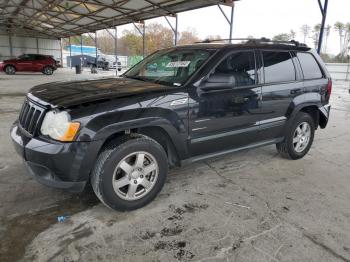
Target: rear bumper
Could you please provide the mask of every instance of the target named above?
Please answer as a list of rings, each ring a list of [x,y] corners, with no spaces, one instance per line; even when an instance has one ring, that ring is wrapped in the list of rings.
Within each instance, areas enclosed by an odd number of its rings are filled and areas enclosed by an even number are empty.
[[[320,118],[320,126],[321,128],[325,128],[327,126],[329,119],[330,115],[331,105],[329,104],[325,104],[327,105],[324,105],[320,107],[319,106]]]
[[[28,137],[22,133],[16,122],[11,129],[11,137],[15,148],[17,152],[23,159],[29,175],[36,179],[38,182],[47,186],[74,192],[81,192],[84,188],[89,177],[90,170],[84,166],[85,159],[89,146],[91,142],[56,143],[51,143],[37,139]]]

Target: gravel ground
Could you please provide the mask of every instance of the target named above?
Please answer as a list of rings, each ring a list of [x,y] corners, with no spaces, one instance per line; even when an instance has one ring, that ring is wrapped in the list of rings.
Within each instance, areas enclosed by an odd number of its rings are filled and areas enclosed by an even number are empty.
[[[56,80],[91,77],[86,73],[77,77],[68,70],[61,69],[52,77],[28,74],[12,76],[0,75],[0,261],[201,261],[282,261],[313,261],[317,262],[350,261],[350,99],[348,82],[335,82],[333,90],[331,119],[327,129],[317,131],[312,149],[306,157],[297,161],[291,161],[280,158],[273,146],[250,150],[172,170],[160,195],[147,207],[131,212],[115,212],[100,204],[91,191],[87,190],[80,194],[72,194],[42,186],[27,176],[20,158],[16,155],[9,137],[9,127],[17,116],[25,92],[33,85]],[[64,222],[58,224],[56,216],[69,216]]]

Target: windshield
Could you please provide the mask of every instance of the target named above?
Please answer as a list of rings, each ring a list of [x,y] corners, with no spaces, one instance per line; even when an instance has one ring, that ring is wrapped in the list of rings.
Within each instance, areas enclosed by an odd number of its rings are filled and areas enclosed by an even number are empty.
[[[173,50],[167,50],[156,52],[145,59],[125,73],[126,77],[147,81],[155,82],[173,86],[180,86],[186,82],[193,73],[197,71],[202,64],[207,60],[214,51],[209,49],[179,49]]]

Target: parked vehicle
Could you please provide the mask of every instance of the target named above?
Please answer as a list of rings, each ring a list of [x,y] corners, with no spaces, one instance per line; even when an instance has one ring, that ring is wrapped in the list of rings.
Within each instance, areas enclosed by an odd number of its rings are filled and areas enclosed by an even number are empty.
[[[169,168],[245,149],[274,144],[282,156],[291,159],[300,159],[308,152],[313,142],[315,131],[318,127],[325,128],[328,121],[330,109],[329,101],[333,84],[325,66],[318,54],[306,46],[295,42],[273,42],[266,39],[251,39],[239,44],[199,44],[176,47],[159,51],[149,56],[128,71],[120,78],[45,84],[30,89],[18,118],[11,130],[11,135],[18,153],[23,157],[30,174],[43,184],[73,191],[81,191],[89,181],[98,197],[106,206],[118,210],[130,210],[142,207],[154,199],[163,187]]]
[[[47,75],[52,75],[57,68],[59,64],[59,62],[55,60],[52,56],[47,55],[33,54],[24,54],[14,59],[6,60],[0,63],[0,71],[4,71],[6,74],[11,75],[15,74],[17,72],[41,72]]]

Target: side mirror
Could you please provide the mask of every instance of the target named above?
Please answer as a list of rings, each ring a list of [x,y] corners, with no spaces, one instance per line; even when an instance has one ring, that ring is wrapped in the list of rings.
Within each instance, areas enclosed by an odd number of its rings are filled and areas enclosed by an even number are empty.
[[[216,73],[218,74],[213,74],[208,77],[207,79],[203,79],[202,84],[201,82],[200,88],[205,91],[218,90],[225,89],[229,89],[233,87],[235,83],[235,79],[233,75],[228,74]]]

